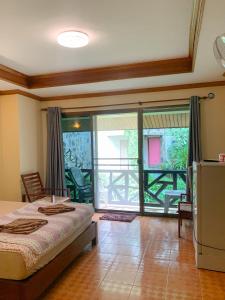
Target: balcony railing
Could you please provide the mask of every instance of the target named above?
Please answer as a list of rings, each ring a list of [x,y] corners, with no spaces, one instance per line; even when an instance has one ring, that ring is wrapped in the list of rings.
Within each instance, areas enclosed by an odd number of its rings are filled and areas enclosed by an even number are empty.
[[[144,170],[144,200],[145,206],[154,207],[165,207],[165,195],[166,191],[171,190],[186,190],[186,170]],[[177,201],[176,196],[170,203],[170,207],[177,207]]]
[[[113,205],[130,206],[135,206],[139,205],[139,177],[138,170],[122,170],[98,169],[93,172],[93,170],[83,169],[86,179],[90,182],[93,182],[94,175],[97,183],[95,187],[95,191],[99,202],[107,202],[112,207]],[[144,206],[148,208],[164,208],[165,204],[166,192],[169,190],[186,190],[186,170],[157,170],[144,170],[143,173],[144,197]],[[169,208],[177,208],[177,198],[175,197],[169,203]]]

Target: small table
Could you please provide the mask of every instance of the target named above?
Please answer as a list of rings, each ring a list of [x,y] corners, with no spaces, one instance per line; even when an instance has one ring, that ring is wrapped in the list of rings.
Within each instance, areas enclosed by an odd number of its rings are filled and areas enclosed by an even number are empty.
[[[170,205],[170,201],[176,198],[179,198],[181,194],[185,194],[187,192],[184,190],[165,190],[165,196],[164,209],[164,213],[168,214]]]

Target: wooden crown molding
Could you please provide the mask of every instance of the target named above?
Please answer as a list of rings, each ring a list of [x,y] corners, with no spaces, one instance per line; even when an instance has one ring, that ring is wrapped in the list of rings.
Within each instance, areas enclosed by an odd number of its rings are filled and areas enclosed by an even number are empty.
[[[120,95],[135,94],[148,93],[159,92],[176,90],[189,89],[208,87],[225,86],[225,81],[215,81],[213,82],[205,82],[186,84],[177,85],[165,86],[148,88],[132,89],[122,90],[103,92],[85,93],[69,95],[62,96],[44,97],[41,98],[41,101],[52,101],[67,100],[71,100],[85,98],[102,97]]]
[[[156,61],[142,62],[138,63],[110,66],[98,68],[85,69],[81,70],[41,75],[29,76],[10,69],[0,64],[0,78],[20,86],[25,87],[28,89],[32,89],[52,87],[69,85],[91,83],[113,80],[119,80],[124,79],[145,77],[175,74],[191,72],[192,61],[190,57],[183,58],[180,58]]]
[[[122,90],[103,92],[86,93],[67,95],[63,96],[43,97],[39,96],[19,90],[14,90],[0,91],[0,96],[3,95],[8,95],[19,94],[36,100],[43,101],[51,101],[72,100],[86,98],[102,97],[120,95],[136,94],[147,93],[159,92],[176,90],[189,89],[199,88],[206,87],[214,87],[225,86],[225,81],[216,81],[212,82],[204,82],[187,84],[167,86],[156,87],[148,88],[132,89]]]
[[[11,83],[15,84],[22,87],[28,87],[28,76],[13,69],[7,67],[1,64],[0,65],[0,79],[4,80]]]
[[[194,68],[197,52],[198,45],[200,33],[202,22],[203,15],[205,4],[205,0],[194,0],[193,2],[193,6],[191,22],[190,26],[189,45],[189,56],[192,57],[192,70],[194,70]]]
[[[188,58],[181,58],[147,62],[130,64],[119,65],[97,68],[88,69],[58,73],[49,74],[29,77],[29,86],[31,89],[36,88],[42,88],[60,86],[79,84],[91,83],[114,80],[118,80],[132,78],[136,78],[154,76],[174,74],[182,73],[191,72],[191,67],[192,63],[191,58],[187,57]]]
[[[17,94],[22,95],[24,96],[32,99],[41,101],[42,99],[43,98],[39,96],[32,93],[27,92],[19,89],[15,89],[13,90],[8,90],[0,91],[0,96],[3,95],[13,95]]]

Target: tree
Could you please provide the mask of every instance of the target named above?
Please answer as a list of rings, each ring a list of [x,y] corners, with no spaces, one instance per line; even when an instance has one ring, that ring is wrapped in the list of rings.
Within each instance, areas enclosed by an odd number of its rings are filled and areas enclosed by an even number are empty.
[[[176,170],[181,170],[185,169],[187,165],[188,147],[188,136],[189,132],[188,128],[171,128],[166,130],[165,134],[167,134],[173,137],[173,140],[171,144],[168,148],[167,151],[168,155],[168,159],[166,163],[166,168],[168,168]]]

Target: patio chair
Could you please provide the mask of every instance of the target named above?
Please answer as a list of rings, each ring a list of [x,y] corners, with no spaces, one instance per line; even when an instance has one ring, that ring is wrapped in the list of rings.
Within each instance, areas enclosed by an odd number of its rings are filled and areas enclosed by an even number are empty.
[[[65,170],[66,173],[67,187],[73,190],[74,194],[74,200],[79,202],[82,203],[88,203],[92,202],[93,198],[93,194],[92,185],[90,184],[86,184],[85,182],[85,178],[81,170],[77,167],[72,167],[70,168]]]
[[[189,194],[181,194],[180,198],[180,202],[178,204],[178,235],[179,239],[181,236],[181,232],[182,220],[185,219],[192,219],[192,202],[189,200],[190,198]],[[185,196],[186,200],[186,201],[183,200]]]
[[[49,188],[43,186],[41,178],[39,172],[33,172],[35,173],[30,173],[21,175],[22,180],[24,187],[26,196],[28,200],[28,202],[32,202],[45,198],[48,200],[53,201],[53,194],[57,193],[62,194],[67,196],[55,196],[54,198],[56,202],[63,202],[69,200],[70,200],[70,193],[69,189]]]

